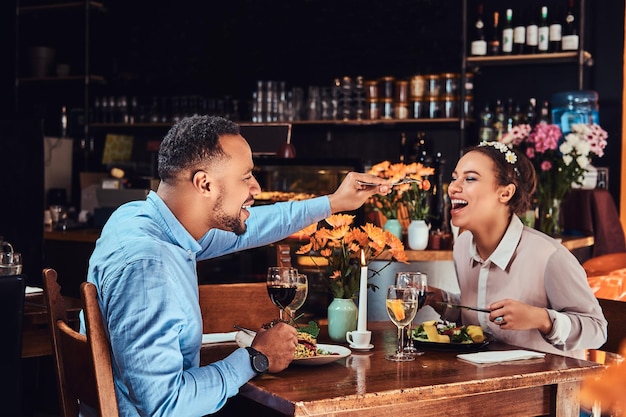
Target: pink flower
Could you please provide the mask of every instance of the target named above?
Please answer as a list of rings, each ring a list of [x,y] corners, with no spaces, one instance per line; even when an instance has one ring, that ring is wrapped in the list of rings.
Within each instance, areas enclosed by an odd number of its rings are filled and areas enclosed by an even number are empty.
[[[558,143],[562,135],[561,131],[558,125],[541,123],[537,125],[528,138],[528,141],[533,144],[536,151],[540,153],[544,153],[549,150],[556,150],[558,147]]]
[[[543,161],[541,164],[541,169],[544,171],[549,171],[552,167],[552,163],[549,161]]]

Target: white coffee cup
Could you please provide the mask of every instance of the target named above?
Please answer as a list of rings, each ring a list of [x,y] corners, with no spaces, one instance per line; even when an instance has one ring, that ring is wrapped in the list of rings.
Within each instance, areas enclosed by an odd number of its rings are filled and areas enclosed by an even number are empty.
[[[365,348],[369,347],[371,339],[371,331],[348,331],[346,334],[346,339],[348,343],[356,348]]]

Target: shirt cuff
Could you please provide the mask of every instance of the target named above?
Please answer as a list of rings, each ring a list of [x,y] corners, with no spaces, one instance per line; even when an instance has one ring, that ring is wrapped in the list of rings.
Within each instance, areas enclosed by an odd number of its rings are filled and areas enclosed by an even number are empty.
[[[548,314],[552,323],[552,330],[548,334],[544,335],[544,339],[553,345],[564,345],[571,331],[571,327],[572,327],[570,319],[567,315],[553,310],[547,309]]]

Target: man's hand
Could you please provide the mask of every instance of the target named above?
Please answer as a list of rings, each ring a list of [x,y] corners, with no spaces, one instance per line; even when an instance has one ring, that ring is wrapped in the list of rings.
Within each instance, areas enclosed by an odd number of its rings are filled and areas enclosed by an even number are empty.
[[[336,213],[355,210],[362,206],[368,198],[376,194],[380,194],[387,195],[392,191],[391,180],[381,178],[374,175],[354,172],[348,173],[343,181],[335,192],[329,196],[332,214]],[[376,184],[376,186],[366,185],[359,184],[359,181]]]
[[[293,359],[297,343],[297,330],[292,326],[281,322],[266,330],[261,328],[257,333],[251,345],[252,347],[266,355],[269,361],[269,367],[268,371],[274,373],[279,372],[287,368]]]

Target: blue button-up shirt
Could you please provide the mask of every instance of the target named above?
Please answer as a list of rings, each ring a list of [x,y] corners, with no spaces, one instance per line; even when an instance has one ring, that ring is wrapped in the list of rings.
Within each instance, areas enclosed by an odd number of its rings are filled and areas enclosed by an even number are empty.
[[[197,242],[179,222],[156,193],[150,192],[146,200],[127,203],[115,211],[103,229],[89,263],[88,280],[97,286],[100,306],[111,343],[113,374],[121,416],[200,416],[215,412],[249,380],[256,375],[250,364],[248,352],[240,348],[224,359],[204,367],[199,366],[202,329],[202,318],[198,302],[197,261],[276,242],[305,227],[331,215],[328,197],[319,197],[310,200],[252,207],[247,222],[247,232],[242,236],[216,229],[211,230]],[[83,416],[89,411],[82,409]]]

